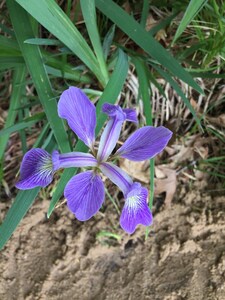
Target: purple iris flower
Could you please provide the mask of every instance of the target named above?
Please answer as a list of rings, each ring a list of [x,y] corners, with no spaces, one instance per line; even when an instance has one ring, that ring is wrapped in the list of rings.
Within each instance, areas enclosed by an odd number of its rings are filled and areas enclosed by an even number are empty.
[[[130,234],[134,232],[138,224],[149,226],[152,222],[152,214],[148,206],[148,190],[139,183],[134,181],[121,169],[111,162],[117,157],[127,158],[133,161],[141,161],[152,158],[163,150],[172,136],[172,132],[163,126],[158,127],[146,126],[135,131],[113,155],[112,154],[118,140],[124,120],[137,123],[137,117],[134,109],[122,109],[119,105],[104,104],[102,108],[103,113],[108,114],[109,120],[101,136],[97,152],[94,146],[95,142],[96,112],[95,106],[81,90],[75,87],[71,87],[62,93],[58,105],[58,113],[60,117],[66,119],[70,127],[75,133],[90,149],[91,153],[74,152],[61,154],[56,150],[51,155],[43,149],[36,148],[31,150],[26,153],[23,159],[20,171],[20,179],[15,186],[21,190],[31,189],[38,186],[43,187],[48,185],[52,182],[54,173],[61,168],[80,167],[92,167],[92,169],[78,174],[71,178],[65,187],[64,194],[67,201],[68,208],[73,212],[78,220],[85,221],[89,219],[98,212],[104,201],[104,185],[100,175],[100,171],[122,190],[125,200],[125,202],[120,219],[120,224],[123,229]]]

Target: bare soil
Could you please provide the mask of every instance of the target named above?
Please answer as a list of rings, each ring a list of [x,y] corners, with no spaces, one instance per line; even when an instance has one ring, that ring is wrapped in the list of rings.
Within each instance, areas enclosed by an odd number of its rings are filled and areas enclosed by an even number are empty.
[[[159,211],[155,213],[154,224],[151,228],[149,236],[145,241],[145,229],[141,227],[131,237],[119,230],[121,240],[109,238],[97,238],[97,234],[102,230],[109,230],[112,219],[110,213],[114,216],[113,222],[118,222],[118,217],[109,205],[105,214],[99,213],[96,217],[85,223],[78,222],[65,206],[59,207],[48,221],[45,214],[49,205],[48,201],[37,200],[5,248],[0,254],[0,300],[36,299],[61,300],[73,299],[92,300],[132,300],[136,299],[165,300],[198,300],[225,299],[225,197],[215,197],[195,191],[187,194],[183,191],[170,208],[161,207]]]

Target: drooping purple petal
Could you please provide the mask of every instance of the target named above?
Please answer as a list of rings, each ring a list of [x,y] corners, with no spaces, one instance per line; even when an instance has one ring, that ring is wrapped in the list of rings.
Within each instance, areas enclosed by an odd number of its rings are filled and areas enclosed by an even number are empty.
[[[132,234],[135,230],[138,224],[141,224],[147,226],[151,225],[153,219],[152,214],[147,204],[148,192],[146,188],[141,187],[140,183],[135,182],[132,186],[126,197],[125,202],[120,219],[120,224],[121,226],[127,233]]]
[[[116,154],[122,157],[134,161],[140,161],[152,158],[163,150],[166,146],[172,136],[172,132],[168,129],[162,126],[156,128],[151,126],[146,126],[139,129],[130,136],[125,142],[122,147],[117,150]]]
[[[53,169],[51,155],[43,149],[37,148],[36,149],[32,149],[25,154],[23,158],[20,170],[20,179],[15,185],[18,189],[25,190],[40,186],[40,187],[44,187],[51,183],[53,179]]]
[[[97,166],[97,161],[93,155],[89,153],[75,152],[59,154],[60,153],[56,150],[55,150],[52,155],[53,168],[54,170],[55,171],[61,168],[80,167],[93,167]]]
[[[64,91],[61,96],[58,105],[58,113],[60,117],[66,119],[70,127],[76,134],[85,144],[91,148],[95,138],[96,116],[96,110],[94,105],[84,93],[78,88],[74,87],[70,87],[70,88]]]
[[[74,176],[68,183],[65,189],[64,194],[67,199],[67,204],[69,209],[74,213],[78,220],[85,221],[91,218],[95,214],[96,214],[101,207],[104,201],[104,185],[102,181],[100,176],[91,171],[87,171]]]
[[[130,121],[136,122],[135,116],[135,112],[131,110],[124,112],[124,111],[120,106],[107,103],[105,103],[102,108],[102,111],[107,114],[110,118],[103,132],[100,140],[98,152],[97,157],[99,161],[106,161],[109,156],[112,152],[119,138],[120,133],[122,126],[123,123],[126,119]]]
[[[126,115],[126,120],[136,123],[138,123],[137,115],[135,110],[134,109],[130,109],[126,108],[127,109],[123,109],[123,111]]]
[[[111,163],[109,163],[105,162],[107,163],[102,163],[100,164],[100,168],[104,175],[108,177],[111,181],[119,187],[123,193],[124,194],[128,194],[126,193],[130,190],[131,186],[133,183],[132,179],[129,177],[127,173],[122,170],[122,169]]]

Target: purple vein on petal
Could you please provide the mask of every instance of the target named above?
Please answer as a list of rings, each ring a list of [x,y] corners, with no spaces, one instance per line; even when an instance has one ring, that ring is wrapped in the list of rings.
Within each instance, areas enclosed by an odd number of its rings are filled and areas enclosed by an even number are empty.
[[[111,163],[109,163],[105,162],[107,163],[102,163],[100,164],[100,168],[104,175],[106,176],[115,184],[120,188],[124,195],[126,195],[130,188],[133,183],[132,179],[129,176],[129,175],[120,168],[115,165]]]
[[[109,156],[112,152],[119,138],[123,122],[126,120],[133,121],[131,122],[136,122],[137,120],[135,111],[131,109],[127,109],[123,110],[120,106],[111,104],[105,103],[102,108],[102,111],[107,114],[110,118],[103,132],[100,140],[98,152],[97,157],[99,161],[106,161]]]
[[[21,164],[20,173],[20,180],[16,183],[16,187],[19,189],[23,190],[30,189],[37,187],[44,187],[51,183],[53,179],[53,173],[54,173],[52,164],[52,160],[51,156],[48,152],[44,150],[39,148],[35,148],[28,151],[24,156]]]
[[[65,189],[64,194],[67,199],[67,204],[69,209],[74,213],[78,220],[85,221],[89,219],[98,212],[102,205],[104,201],[104,185],[100,176],[91,171],[87,171],[74,176],[68,183]]]
[[[130,234],[132,234],[135,230],[138,224],[141,224],[145,226],[150,226],[152,223],[153,217],[152,219],[152,214],[148,206],[147,201],[148,195],[148,191],[146,188],[142,187],[140,183],[135,182],[131,187],[126,196],[125,202],[120,219],[120,224],[123,229]]]
[[[95,138],[96,116],[96,110],[94,105],[84,93],[78,88],[74,87],[70,87],[69,89],[65,90],[62,94],[58,103],[58,113],[60,117],[66,119],[70,127],[76,134],[85,144],[91,148]]]
[[[162,126],[158,127],[146,126],[139,129],[130,136],[116,153],[117,155],[130,160],[135,161],[140,161],[152,158],[159,153],[165,148],[169,141],[173,133],[168,129]]]
[[[97,161],[93,155],[89,153],[75,152],[59,154],[60,153],[56,150],[55,150],[52,155],[53,168],[54,170],[55,171],[61,168],[80,167],[93,167],[97,166]]]

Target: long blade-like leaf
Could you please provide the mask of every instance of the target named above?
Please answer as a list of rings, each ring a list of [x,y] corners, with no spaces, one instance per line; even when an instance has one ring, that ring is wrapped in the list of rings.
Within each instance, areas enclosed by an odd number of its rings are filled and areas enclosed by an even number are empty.
[[[39,49],[38,45],[33,45],[25,44],[24,41],[34,36],[32,27],[30,22],[30,18],[25,10],[13,0],[7,0],[7,4],[9,9],[11,20],[13,25],[17,40],[19,45],[28,69],[31,75],[39,97],[42,105],[44,109],[48,120],[53,131],[58,144],[60,148],[63,152],[70,151],[70,147],[68,141],[67,135],[65,131],[62,119],[58,118],[57,108],[57,104],[55,100],[55,96],[52,90],[47,73],[45,67],[43,63],[43,58]]]
[[[96,16],[95,5],[93,0],[81,0],[80,2],[81,4],[82,12],[85,22],[89,35],[91,41],[98,61],[99,67],[99,69],[102,73],[102,77],[104,78],[105,84],[105,86],[108,81],[108,72],[103,53],[103,48],[101,44],[99,33],[97,25]]]
[[[173,45],[178,38],[183,32],[187,26],[192,20],[207,1],[208,0],[191,0],[180,23],[173,40],[172,43]]]
[[[16,68],[14,73],[13,76],[12,93],[10,101],[10,107],[9,107],[7,119],[5,124],[5,128],[7,128],[13,125],[17,114],[17,109],[19,106],[21,97],[22,97],[25,92],[25,84],[26,67],[24,66],[19,67],[21,68]],[[2,158],[4,154],[4,153],[7,143],[9,137],[9,133],[4,136],[0,136],[0,162]],[[1,135],[2,131],[0,131]]]
[[[27,191],[20,191],[17,196],[12,205],[5,218],[3,223],[0,227],[0,250],[2,249],[17,227],[20,222],[27,212],[34,201],[40,189],[41,188],[35,188],[35,189]]]
[[[115,23],[119,27],[137,44],[152,57],[156,60],[173,74],[191,86],[199,92],[203,94],[202,90],[187,71],[184,70],[173,56],[160,45],[152,36],[148,34],[145,30],[134,18],[129,15],[120,7],[116,3],[111,0],[95,0],[97,8]]]
[[[40,23],[62,42],[76,55],[83,61],[88,68],[92,71],[102,84],[104,87],[105,85],[104,78],[102,78],[102,74],[95,56],[85,40],[81,34],[74,25],[65,13],[61,9],[57,3],[53,0],[28,0],[15,0]],[[26,40],[33,37],[26,37]]]

